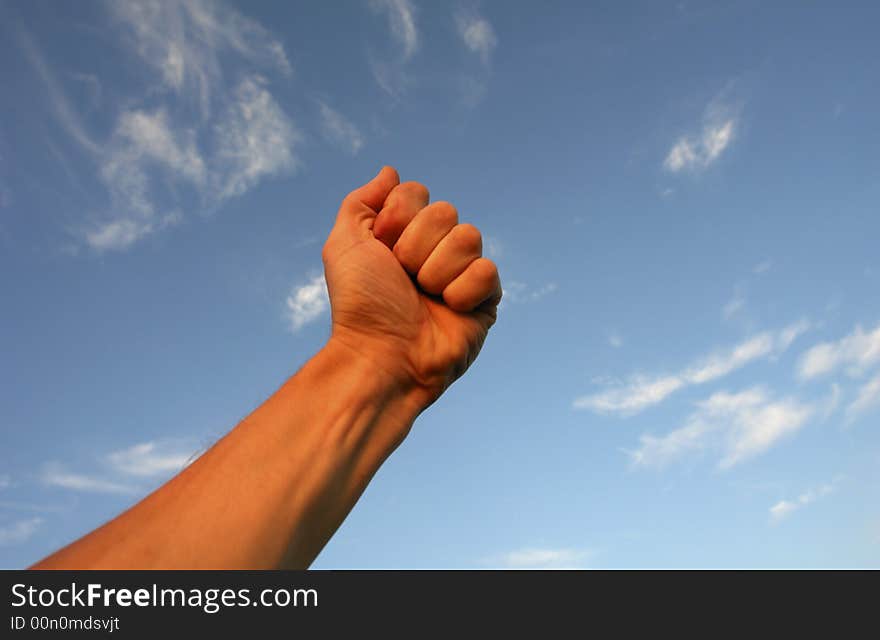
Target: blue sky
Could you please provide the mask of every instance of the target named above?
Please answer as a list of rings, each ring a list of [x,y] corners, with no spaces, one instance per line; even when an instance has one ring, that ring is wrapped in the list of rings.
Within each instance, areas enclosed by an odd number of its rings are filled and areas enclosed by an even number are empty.
[[[388,163],[458,206],[461,217],[482,227],[487,253],[498,262],[506,292],[498,323],[473,369],[422,417],[314,565],[319,568],[416,567],[880,567],[880,152],[877,9],[872,3],[665,2],[539,3],[384,0],[329,3],[83,3],[7,2],[0,4],[0,285],[3,291],[0,480],[0,567],[23,567],[119,512],[185,465],[251,410],[324,343],[329,321],[319,253],[342,196]]]

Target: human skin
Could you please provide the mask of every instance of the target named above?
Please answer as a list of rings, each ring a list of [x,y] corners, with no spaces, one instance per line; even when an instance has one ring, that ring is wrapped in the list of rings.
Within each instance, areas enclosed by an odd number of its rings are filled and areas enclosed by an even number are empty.
[[[34,569],[165,568],[212,568],[239,569],[307,568],[343,521],[379,467],[407,435],[416,417],[473,363],[495,319],[502,292],[497,268],[481,254],[480,232],[471,225],[459,224],[455,208],[444,202],[429,203],[428,189],[416,182],[400,183],[396,170],[385,166],[373,180],[345,197],[322,253],[332,312],[332,332],[325,346],[256,410],[181,473],[121,515],[36,564]]]

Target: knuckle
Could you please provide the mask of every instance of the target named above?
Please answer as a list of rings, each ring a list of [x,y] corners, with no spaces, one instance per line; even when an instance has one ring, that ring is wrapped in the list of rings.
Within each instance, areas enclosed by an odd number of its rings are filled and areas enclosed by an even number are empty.
[[[457,225],[453,230],[454,239],[458,247],[469,252],[480,254],[482,250],[482,236],[479,230],[472,224],[465,223]]]
[[[357,189],[348,193],[343,199],[341,205],[349,207],[354,206],[360,203],[359,195]]]
[[[388,202],[382,210],[377,218],[377,223],[384,225],[390,223],[397,224],[403,217],[405,212],[398,199],[391,202]]]
[[[491,260],[484,258],[479,258],[472,263],[471,269],[473,269],[475,277],[488,284],[494,282],[498,276],[497,266]]]
[[[439,287],[435,281],[435,279],[431,277],[431,274],[427,273],[425,269],[421,269],[417,275],[417,281],[420,287],[426,292],[432,295],[439,295],[442,291],[442,287]]]
[[[395,198],[393,194],[387,198],[380,212],[383,215],[393,214],[395,212],[401,210],[401,198],[397,197]]]
[[[448,287],[443,293],[443,298],[447,305],[454,310],[462,312],[469,310],[468,307],[467,300],[457,291]]]
[[[414,181],[409,181],[400,184],[397,188],[415,198],[421,200],[427,201],[430,195],[428,189],[424,184]]]
[[[456,207],[450,203],[445,201],[437,201],[431,208],[431,214],[435,220],[437,222],[445,226],[455,226],[458,222],[458,213]]]
[[[393,246],[392,252],[402,266],[408,271],[412,271],[413,261],[411,252],[405,244],[398,242]]]

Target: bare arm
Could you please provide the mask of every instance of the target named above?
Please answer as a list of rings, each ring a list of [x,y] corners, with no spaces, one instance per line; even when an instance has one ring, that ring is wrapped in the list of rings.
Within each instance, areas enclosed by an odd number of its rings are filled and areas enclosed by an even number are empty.
[[[386,167],[374,180],[345,198],[323,254],[333,316],[333,328],[330,341],[269,399],[187,469],[120,516],[33,566],[39,569],[90,568],[307,568],[347,515],[380,465],[404,438],[418,415],[473,362],[493,321],[501,292],[496,268],[481,253],[479,233],[468,225],[458,225],[455,210],[445,202],[428,205],[427,189],[416,183],[400,184],[395,170]]]

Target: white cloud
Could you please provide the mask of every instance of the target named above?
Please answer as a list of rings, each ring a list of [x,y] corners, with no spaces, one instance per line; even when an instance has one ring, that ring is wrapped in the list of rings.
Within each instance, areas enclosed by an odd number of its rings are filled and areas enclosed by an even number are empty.
[[[800,506],[797,502],[792,502],[784,500],[781,500],[769,508],[771,519],[772,520],[777,522],[786,517]]]
[[[687,420],[684,426],[660,437],[644,433],[640,438],[640,448],[628,452],[634,466],[661,468],[686,456],[711,451],[720,453],[719,468],[726,469],[763,453],[785,437],[793,434],[803,427],[814,412],[814,408],[791,399],[773,400],[763,389],[753,388],[739,393],[718,392],[698,404],[696,410]]]
[[[701,137],[697,139],[687,136],[682,136],[670,150],[664,162],[664,168],[672,172],[678,172],[684,170],[697,170],[704,169],[714,162],[728,146],[734,137],[736,120],[730,119],[718,124],[708,125],[703,129]]]
[[[664,167],[668,170],[675,172],[698,163],[698,155],[690,139],[683,137],[677,141],[668,154],[664,162]]]
[[[558,289],[557,284],[552,282],[536,287],[517,281],[512,281],[503,286],[503,301],[507,303],[528,303],[535,302],[552,293]]]
[[[97,224],[94,228],[85,232],[85,240],[88,245],[97,251],[120,250],[126,249],[141,239],[162,228],[172,223],[177,219],[173,213],[156,222],[148,220],[137,220],[126,218]]]
[[[409,58],[417,51],[419,44],[419,35],[415,20],[415,10],[410,0],[371,0],[370,4],[374,11],[386,13],[388,25],[392,35],[398,42],[402,49],[404,60]]]
[[[19,37],[23,53],[45,85],[58,123],[88,154],[87,168],[95,167],[106,189],[107,205],[89,213],[90,219],[74,228],[79,240],[97,251],[122,250],[182,219],[185,212],[210,210],[254,187],[260,180],[296,169],[299,134],[270,91],[266,72],[288,77],[292,71],[283,46],[267,29],[221,2],[169,0],[161,2],[105,2],[105,6],[123,45],[133,53],[138,63],[128,71],[147,88],[140,94],[121,95],[121,100],[93,102],[93,108],[105,105],[104,118],[116,123],[108,139],[98,140],[90,134],[30,36],[20,29]],[[77,82],[102,87],[98,78],[80,73],[68,73]],[[158,85],[142,77],[144,71],[158,81]]]
[[[160,109],[152,113],[137,110],[123,112],[119,117],[116,134],[122,141],[126,148],[126,152],[166,167],[173,175],[177,175],[197,184],[203,183],[205,176],[205,164],[195,144],[195,131],[191,129],[172,133],[169,128],[168,117],[164,109]]]
[[[125,449],[110,453],[107,457],[108,462],[116,471],[133,476],[146,477],[179,472],[189,464],[195,457],[194,453],[189,450],[182,451],[173,449],[168,443],[149,442],[141,443]]]
[[[492,561],[492,564],[499,564],[502,568],[513,569],[573,569],[582,568],[583,561],[591,555],[588,551],[565,548],[554,549],[546,548],[525,548],[509,552]]]
[[[12,486],[12,482],[10,476],[6,474],[0,474],[0,490],[6,489]]]
[[[872,409],[880,407],[880,374],[879,374],[860,387],[857,397],[851,402],[847,408],[847,412],[850,418],[853,418]]]
[[[98,493],[126,495],[140,493],[143,488],[139,481],[165,475],[170,476],[182,470],[199,456],[197,452],[178,441],[148,441],[109,453],[100,457],[98,471],[86,473],[72,471],[64,465],[57,462],[51,462],[43,466],[40,476],[41,482],[48,486],[76,491]]]
[[[220,199],[241,195],[257,183],[262,177],[275,175],[294,168],[298,164],[293,151],[301,137],[266,88],[266,81],[259,76],[251,76],[244,79],[232,94],[233,98],[215,128],[218,146],[215,161],[218,166],[215,179],[218,183]]]
[[[318,104],[320,112],[322,129],[326,138],[339,146],[352,155],[356,155],[364,144],[364,137],[355,125],[340,113],[323,101],[319,101]]]
[[[0,545],[9,545],[23,543],[32,537],[43,525],[44,519],[40,517],[35,517],[15,522],[11,524],[0,527]]]
[[[669,376],[657,378],[648,378],[640,376],[634,376],[626,387],[617,389],[612,389],[595,394],[582,396],[576,399],[572,405],[577,409],[587,409],[597,413],[618,413],[622,415],[632,415],[639,412],[647,407],[661,402],[667,397],[684,386],[685,382],[677,376]]]
[[[811,324],[807,320],[802,320],[786,327],[779,333],[778,340],[780,350],[785,350],[800,336],[811,328]]]
[[[42,476],[42,480],[45,485],[80,491],[115,494],[129,494],[134,491],[134,487],[103,478],[77,473],[69,472],[60,465],[50,464],[45,467]]]
[[[497,38],[491,24],[484,18],[474,13],[460,11],[456,14],[455,19],[458,35],[468,49],[480,57],[484,65],[488,65],[491,52],[497,45]]]
[[[835,479],[834,481],[816,488],[807,490],[792,501],[785,500],[781,500],[769,508],[771,522],[775,524],[786,518],[794,512],[814,502],[819,499],[828,495],[834,491],[839,479]]]
[[[383,91],[393,98],[398,98],[410,82],[408,77],[405,72],[401,61],[386,61],[378,58],[371,54],[368,59],[371,72],[376,82]]]
[[[716,98],[705,109],[702,119],[702,126],[699,133],[690,133],[682,135],[674,144],[666,156],[662,166],[668,171],[675,173],[685,170],[698,171],[705,169],[718,159],[734,140],[738,125],[738,107],[724,103],[720,98]]]
[[[103,158],[100,175],[110,195],[113,208],[105,218],[84,233],[84,240],[95,250],[122,250],[149,235],[180,221],[182,216],[176,209],[160,210],[166,183],[184,182],[195,192],[201,205],[216,206],[233,197],[242,195],[262,179],[294,169],[298,164],[293,151],[301,136],[266,89],[267,81],[259,75],[245,76],[227,98],[226,107],[214,122],[212,154],[205,158],[196,145],[197,132],[193,129],[182,128],[173,132],[165,109],[152,112],[128,111],[121,114],[111,143]]]
[[[703,384],[720,378],[756,360],[780,354],[786,350],[795,339],[810,327],[805,320],[786,327],[777,333],[765,332],[757,335],[728,350],[710,355],[675,374],[651,377],[639,375],[631,377],[627,384],[577,398],[572,405],[577,409],[586,409],[598,413],[615,413],[626,416],[635,414],[666,399],[670,395],[684,387]]]
[[[830,373],[839,368],[845,368],[850,375],[856,376],[880,362],[880,324],[874,329],[866,334],[860,325],[849,335],[836,342],[828,342],[817,345],[808,350],[800,360],[798,371],[799,376],[804,379],[808,379]]]
[[[702,144],[704,156],[704,164],[708,165],[718,158],[727,147],[733,139],[735,122],[732,118],[716,125],[710,125],[704,128],[702,140]]]
[[[97,251],[126,249],[142,238],[179,221],[180,215],[172,210],[158,214],[154,200],[155,176],[159,175],[169,182],[186,181],[199,191],[203,188],[206,177],[205,163],[196,146],[194,129],[171,132],[166,111],[161,109],[151,113],[135,110],[122,112],[118,119],[116,129],[109,145],[103,153],[99,174],[107,189],[113,207],[104,221],[98,222],[84,233],[85,242]]]
[[[318,275],[305,284],[295,287],[286,300],[287,314],[291,330],[295,332],[307,324],[317,319],[329,309],[329,299],[326,284],[323,275]]]
[[[490,22],[478,14],[473,8],[469,9],[460,8],[454,15],[457,34],[467,50],[479,57],[481,63],[480,68],[468,63],[465,71],[459,74],[457,81],[459,88],[461,103],[468,108],[474,108],[484,99],[488,91],[488,80],[491,55],[498,43],[494,30]]]
[[[165,87],[196,103],[204,116],[210,115],[213,101],[221,97],[224,73],[229,65],[229,55],[255,66],[272,68],[285,75],[291,74],[291,67],[282,44],[267,29],[221,2],[210,2],[206,0],[167,0],[162,2],[137,1],[131,2],[106,2],[108,11],[122,27],[126,42],[145,64],[155,70]],[[221,65],[221,56],[225,56]]]
[[[623,346],[623,340],[621,336],[616,332],[612,332],[608,338],[609,345],[614,348],[619,348]]]

